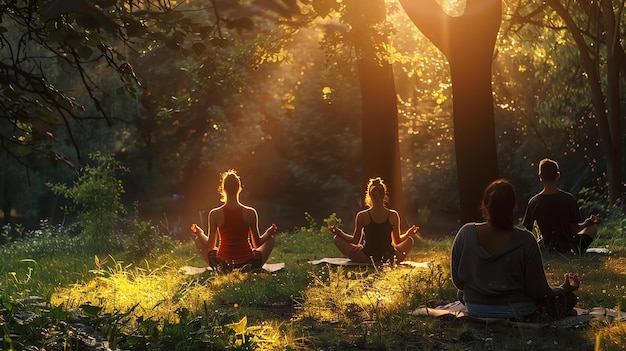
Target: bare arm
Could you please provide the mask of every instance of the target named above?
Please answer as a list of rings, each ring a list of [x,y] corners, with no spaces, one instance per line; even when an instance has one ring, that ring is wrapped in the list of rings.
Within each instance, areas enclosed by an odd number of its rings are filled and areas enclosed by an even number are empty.
[[[191,230],[201,242],[201,243],[207,247],[210,252],[216,249],[217,239],[217,230],[218,226],[217,221],[218,214],[217,212],[218,208],[216,208],[211,210],[208,216],[209,228],[209,235],[205,234],[204,230],[195,223],[191,225]]]
[[[335,226],[331,226],[328,228],[332,233],[341,237],[345,240],[351,243],[355,244],[359,244],[362,239],[363,220],[363,216],[364,212],[362,211],[357,214],[355,218],[354,231],[352,235],[346,234],[342,229]]]
[[[591,216],[584,220],[583,222],[579,223],[572,224],[572,233],[576,234],[577,233],[590,226],[597,224],[600,220],[598,216],[596,215],[591,215]]]
[[[399,225],[400,221],[399,214],[394,210],[389,211],[391,212],[390,221],[392,225],[392,232],[391,234],[392,242],[395,246],[396,245],[400,244],[403,240],[400,234],[400,230]]]
[[[400,226],[399,228],[400,218],[398,212],[394,210],[391,210],[391,224],[393,225],[392,234],[392,241],[395,246],[405,241],[410,236],[415,234],[419,231],[419,227],[413,225],[407,229],[404,233],[400,234]]]
[[[218,209],[212,209],[209,213],[208,219],[209,225],[209,234],[206,242],[208,247],[209,251],[217,250],[217,245],[218,225],[219,227],[218,221],[218,217],[223,217],[223,212]]]
[[[248,223],[253,246],[257,248],[266,242],[277,230],[277,226],[273,223],[261,236],[258,227],[258,214],[256,210],[249,206],[246,210],[246,222]]]

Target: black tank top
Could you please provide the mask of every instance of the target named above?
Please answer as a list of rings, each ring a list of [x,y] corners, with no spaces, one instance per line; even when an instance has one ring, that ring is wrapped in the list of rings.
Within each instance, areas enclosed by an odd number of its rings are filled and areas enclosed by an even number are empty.
[[[376,262],[392,261],[395,254],[391,239],[391,235],[393,227],[389,220],[389,212],[386,220],[381,223],[377,223],[372,219],[370,211],[368,211],[370,218],[370,223],[364,226],[364,234],[365,240],[363,252],[370,257]]]

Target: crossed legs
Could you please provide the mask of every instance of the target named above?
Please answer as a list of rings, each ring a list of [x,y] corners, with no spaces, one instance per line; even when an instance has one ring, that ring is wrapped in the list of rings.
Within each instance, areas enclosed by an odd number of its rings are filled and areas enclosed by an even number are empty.
[[[371,258],[366,255],[363,251],[363,246],[358,244],[354,244],[343,239],[343,238],[335,234],[333,241],[336,246],[343,255],[356,262],[367,263],[371,263]],[[411,251],[414,245],[414,241],[412,237],[407,237],[404,241],[397,245],[394,245],[395,254],[397,262],[401,262],[405,260],[407,256]]]
[[[254,250],[261,253],[262,259],[262,264],[264,264],[268,259],[275,245],[275,241],[274,237],[270,237],[261,245]],[[208,257],[209,251],[206,245],[197,237],[195,237],[194,242],[201,256],[205,261],[208,266],[210,266],[209,258]]]

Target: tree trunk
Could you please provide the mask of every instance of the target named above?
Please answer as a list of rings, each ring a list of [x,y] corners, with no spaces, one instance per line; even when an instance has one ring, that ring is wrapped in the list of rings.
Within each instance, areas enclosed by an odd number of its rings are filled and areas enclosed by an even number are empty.
[[[609,52],[607,62],[607,100],[606,118],[607,118],[608,131],[601,135],[604,151],[606,158],[608,193],[609,206],[616,204],[623,197],[623,183],[622,162],[623,158],[622,147],[623,143],[622,126],[622,117],[620,95],[620,70],[618,56],[615,49],[609,46]],[[597,116],[600,111],[596,111]]]
[[[624,49],[620,46],[619,35],[620,31],[616,21],[616,17],[613,11],[612,2],[609,0],[601,0],[603,26],[605,29],[605,38],[607,49],[607,67],[606,74],[607,86],[606,90],[607,100],[607,114],[609,130],[609,134],[603,140],[603,144],[608,144],[605,149],[607,168],[608,193],[609,197],[609,205],[615,204],[618,200],[622,199],[623,193],[623,185],[622,162],[623,158],[622,147],[623,143],[622,122],[622,103],[620,97],[620,76],[623,56],[619,54]]]
[[[357,69],[359,73],[363,114],[362,121],[362,178],[364,191],[369,178],[380,176],[387,184],[392,208],[399,212],[401,220],[401,227],[406,227],[406,218],[402,185],[401,167],[399,147],[397,100],[394,78],[391,64],[377,57],[380,45],[387,42],[387,38],[373,26],[386,21],[385,0],[358,0],[347,3],[347,8],[355,17],[354,23],[351,23],[355,49],[357,53]]]
[[[453,96],[453,115],[455,146],[460,205],[460,218],[463,223],[480,219],[480,205],[484,188],[499,176],[491,79],[491,69],[496,37],[501,24],[502,8],[501,0],[467,0],[464,14],[458,17],[448,16],[434,0],[399,0],[409,17],[425,36],[429,38],[448,59],[450,67]]]

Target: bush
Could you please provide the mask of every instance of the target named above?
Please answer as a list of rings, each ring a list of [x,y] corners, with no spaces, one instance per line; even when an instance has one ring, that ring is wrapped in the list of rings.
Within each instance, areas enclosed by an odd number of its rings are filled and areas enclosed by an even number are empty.
[[[118,220],[118,216],[125,213],[125,209],[120,201],[120,197],[124,190],[122,182],[116,178],[116,173],[128,170],[124,167],[111,156],[105,156],[95,152],[88,157],[96,162],[95,166],[87,165],[81,169],[81,174],[76,182],[70,187],[64,184],[49,185],[54,193],[62,195],[72,203],[63,210],[76,213],[79,225],[83,228],[84,234],[91,238],[108,238],[114,231]]]
[[[139,258],[143,258],[155,252],[162,248],[171,248],[174,244],[172,238],[167,235],[163,235],[151,222],[142,220],[135,216],[129,222],[129,226],[128,230],[131,232],[130,237],[125,237],[130,240],[130,244],[127,248],[132,254],[135,259]]]
[[[623,217],[623,209],[620,201],[612,206],[607,206],[608,202],[608,195],[600,189],[594,188],[582,188],[577,195],[582,217],[593,214],[600,215],[601,220],[606,221],[624,218]]]

